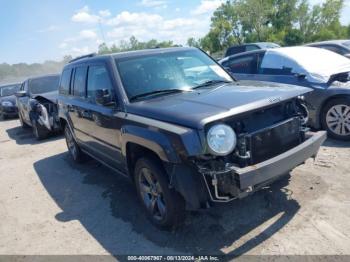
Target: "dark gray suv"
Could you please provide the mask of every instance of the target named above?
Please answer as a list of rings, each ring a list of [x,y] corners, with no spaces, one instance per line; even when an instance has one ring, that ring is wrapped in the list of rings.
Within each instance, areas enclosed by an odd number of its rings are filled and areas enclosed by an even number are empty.
[[[286,174],[309,158],[316,156],[320,146],[326,138],[325,132],[312,133],[306,128],[307,110],[298,97],[310,91],[308,88],[276,84],[267,84],[252,83],[246,86],[234,81],[228,73],[205,53],[195,48],[168,48],[147,50],[99,56],[91,55],[74,60],[64,68],[61,76],[59,92],[59,114],[61,125],[64,129],[68,148],[73,159],[79,162],[89,155],[119,173],[130,178],[134,181],[139,199],[153,223],[161,227],[172,227],[180,224],[184,217],[185,209],[194,210],[207,208],[217,202],[228,202],[238,198],[242,198]]]

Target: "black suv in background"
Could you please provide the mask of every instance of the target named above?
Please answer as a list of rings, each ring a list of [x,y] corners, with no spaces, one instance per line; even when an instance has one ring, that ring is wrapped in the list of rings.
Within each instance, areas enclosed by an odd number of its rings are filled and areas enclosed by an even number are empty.
[[[20,88],[20,84],[8,84],[10,85],[6,85],[0,86],[0,120],[9,117],[17,117],[18,115],[18,110],[16,105],[16,101],[15,94]]]
[[[57,103],[58,89],[58,85],[60,77],[59,75],[47,75],[45,76],[30,78],[24,81],[21,86],[20,91],[16,93],[18,110],[19,110],[19,119],[23,128],[32,127],[34,136],[39,140],[46,138],[51,133],[59,131],[61,128],[59,124]]]
[[[214,202],[228,202],[238,198],[242,198],[286,174],[309,158],[316,156],[320,146],[326,138],[325,132],[310,133],[305,126],[307,119],[307,110],[298,97],[311,90],[307,88],[287,85],[252,82],[246,83],[237,83],[211,58],[202,51],[192,48],[170,48],[138,51],[99,56],[92,55],[77,59],[66,65],[62,73],[59,88],[59,114],[70,154],[75,161],[82,162],[85,154],[89,155],[121,174],[131,178],[135,184],[138,196],[152,222],[161,227],[171,227],[179,224],[184,219],[185,209],[193,210],[210,207]]]
[[[231,56],[240,53],[242,53],[250,51],[264,49],[278,48],[281,46],[277,44],[270,42],[259,42],[255,43],[250,43],[238,45],[235,45],[228,48],[225,54],[225,57]]]

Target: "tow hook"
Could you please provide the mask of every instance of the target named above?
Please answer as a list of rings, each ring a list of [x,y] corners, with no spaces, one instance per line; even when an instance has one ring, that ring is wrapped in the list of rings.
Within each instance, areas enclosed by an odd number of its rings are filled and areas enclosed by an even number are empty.
[[[212,184],[214,188],[215,196],[217,199],[225,201],[229,201],[230,199],[229,197],[225,196],[219,196],[218,187],[218,181],[216,176],[214,173],[212,180]]]

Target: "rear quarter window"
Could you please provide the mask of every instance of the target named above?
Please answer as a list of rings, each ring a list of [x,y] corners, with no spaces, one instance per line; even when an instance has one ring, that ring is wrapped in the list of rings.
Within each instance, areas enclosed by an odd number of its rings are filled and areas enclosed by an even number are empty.
[[[59,89],[59,93],[65,95],[69,95],[70,93],[70,88],[71,74],[72,70],[70,69],[67,69],[63,70],[60,82]]]

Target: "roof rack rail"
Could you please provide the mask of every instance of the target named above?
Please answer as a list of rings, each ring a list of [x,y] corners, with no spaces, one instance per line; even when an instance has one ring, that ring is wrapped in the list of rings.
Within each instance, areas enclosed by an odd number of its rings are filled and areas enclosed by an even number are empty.
[[[87,58],[93,57],[97,55],[96,53],[91,53],[89,54],[77,57],[69,61],[69,63],[71,63],[82,59]]]

